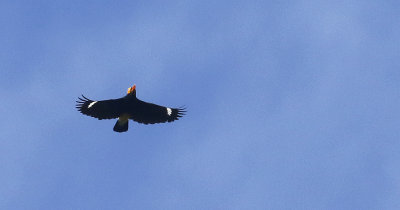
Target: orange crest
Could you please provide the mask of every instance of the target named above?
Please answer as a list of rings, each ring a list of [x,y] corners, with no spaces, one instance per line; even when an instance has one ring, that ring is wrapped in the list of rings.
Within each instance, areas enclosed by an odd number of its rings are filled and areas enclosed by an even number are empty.
[[[128,94],[133,93],[131,92],[135,91],[136,85],[132,85],[134,86],[128,88],[127,93]]]

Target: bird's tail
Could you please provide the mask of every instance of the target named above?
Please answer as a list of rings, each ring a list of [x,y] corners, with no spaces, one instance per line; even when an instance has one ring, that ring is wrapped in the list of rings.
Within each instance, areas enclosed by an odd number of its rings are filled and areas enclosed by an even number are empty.
[[[124,121],[120,119],[119,118],[115,125],[113,129],[116,132],[126,132],[128,129],[128,122],[129,122],[128,120]]]

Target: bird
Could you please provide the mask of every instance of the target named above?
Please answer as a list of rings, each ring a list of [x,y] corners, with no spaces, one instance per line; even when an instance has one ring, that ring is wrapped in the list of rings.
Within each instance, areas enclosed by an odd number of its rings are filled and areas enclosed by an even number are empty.
[[[125,96],[117,99],[103,100],[97,101],[89,99],[82,94],[82,97],[78,97],[76,107],[80,113],[96,118],[100,120],[107,119],[114,119],[118,118],[113,129],[116,132],[126,132],[128,129],[128,123],[130,119],[142,124],[150,124],[170,122],[177,120],[186,114],[186,107],[173,108],[162,106],[142,101],[136,97],[136,85],[133,86],[129,87]]]

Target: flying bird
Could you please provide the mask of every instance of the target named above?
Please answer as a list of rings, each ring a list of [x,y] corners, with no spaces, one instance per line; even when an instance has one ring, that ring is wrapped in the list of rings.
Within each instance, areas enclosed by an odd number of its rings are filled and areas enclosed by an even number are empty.
[[[100,120],[105,119],[113,119],[118,118],[113,130],[117,132],[126,132],[128,129],[128,125],[129,119],[133,120],[139,123],[148,124],[171,122],[177,120],[184,115],[186,111],[185,108],[170,108],[142,101],[136,97],[136,85],[128,88],[127,95],[122,98],[98,101],[91,100],[82,95],[82,98],[78,97],[76,108],[83,114],[96,118]]]

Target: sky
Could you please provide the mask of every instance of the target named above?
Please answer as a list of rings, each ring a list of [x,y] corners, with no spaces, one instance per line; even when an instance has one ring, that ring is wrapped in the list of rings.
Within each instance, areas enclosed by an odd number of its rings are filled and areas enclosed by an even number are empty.
[[[0,115],[0,209],[277,209],[400,209],[400,203],[400,1],[345,0],[331,1],[306,0],[276,1],[239,0],[235,1],[150,1],[73,0],[63,1],[0,1]],[[137,86],[137,97],[142,100],[171,107],[187,106],[187,116],[170,124],[142,125],[131,121],[127,133],[113,133],[114,120],[99,120],[80,114],[75,108],[75,100],[82,94],[94,101],[122,97],[133,83]]]

